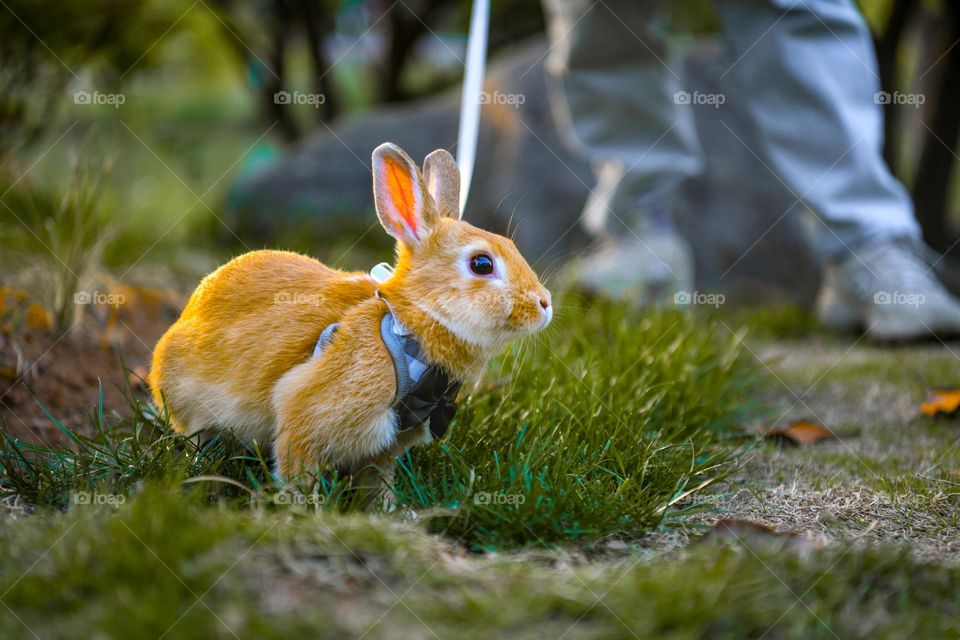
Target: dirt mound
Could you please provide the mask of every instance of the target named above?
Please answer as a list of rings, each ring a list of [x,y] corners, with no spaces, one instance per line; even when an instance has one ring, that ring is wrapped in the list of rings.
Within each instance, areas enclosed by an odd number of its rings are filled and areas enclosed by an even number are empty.
[[[68,427],[82,431],[91,427],[90,416],[97,404],[99,386],[103,386],[105,411],[121,411],[128,405],[124,395],[129,385],[142,388],[139,378],[147,375],[154,343],[179,314],[185,301],[183,297],[171,291],[114,283],[103,291],[77,295],[77,317],[67,330],[55,330],[46,309],[21,290],[0,287],[0,430],[15,437],[32,441],[59,441],[65,437],[44,410]]]

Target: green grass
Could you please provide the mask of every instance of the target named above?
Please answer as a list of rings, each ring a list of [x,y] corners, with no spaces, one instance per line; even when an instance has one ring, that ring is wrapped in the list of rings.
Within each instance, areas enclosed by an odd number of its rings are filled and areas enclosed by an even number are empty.
[[[537,638],[854,638],[951,637],[960,621],[960,568],[918,562],[903,551],[855,548],[795,549],[778,539],[696,544],[680,556],[647,560],[631,557],[567,567],[561,555],[541,554],[536,562],[517,562],[522,556],[462,556],[450,543],[390,517],[260,509],[247,512],[208,503],[204,494],[149,483],[120,507],[80,507],[46,517],[0,518],[0,637],[74,637],[81,628],[85,637],[177,638],[288,637]]]
[[[565,312],[553,334],[535,338],[507,352],[491,367],[490,379],[468,394],[446,440],[416,449],[400,460],[394,491],[396,506],[404,513],[415,512],[431,531],[440,531],[474,549],[543,546],[569,542],[597,543],[606,539],[638,536],[661,524],[665,518],[680,519],[691,497],[721,477],[739,452],[752,442],[738,428],[756,410],[748,396],[759,375],[727,329],[677,313],[641,314],[608,304],[581,309],[571,300]],[[203,483],[210,493],[247,506],[252,493],[260,502],[273,502],[276,488],[263,457],[219,439],[203,447],[172,432],[136,400],[130,417],[104,417],[101,410],[93,410],[91,433],[85,436],[67,430],[70,447],[39,447],[6,439],[0,450],[0,488],[35,505],[64,508],[75,490],[127,495],[145,480],[172,482],[202,476],[217,476],[223,479]],[[316,494],[329,510],[344,512],[363,508],[344,481],[319,472],[300,483],[304,493]]]
[[[509,380],[501,387],[472,394],[459,416],[458,427],[442,445],[414,451],[404,462],[396,492],[401,505],[423,508],[440,505],[453,509],[449,515],[438,515],[444,530],[478,543],[504,546],[633,536],[658,524],[664,511],[677,497],[717,477],[734,452],[731,436],[751,408],[747,393],[756,377],[751,365],[724,330],[708,324],[698,324],[679,314],[633,315],[617,307],[599,306],[588,309],[568,309],[568,317],[580,317],[575,326],[511,351],[499,362],[498,374]],[[476,504],[488,496],[523,504]]]
[[[713,310],[707,309],[704,314],[722,321],[732,329],[741,328],[748,329],[753,340],[765,338],[788,340],[809,337],[821,331],[816,315],[812,309],[803,308],[791,303],[778,303],[780,304],[758,306],[734,305],[728,308]]]

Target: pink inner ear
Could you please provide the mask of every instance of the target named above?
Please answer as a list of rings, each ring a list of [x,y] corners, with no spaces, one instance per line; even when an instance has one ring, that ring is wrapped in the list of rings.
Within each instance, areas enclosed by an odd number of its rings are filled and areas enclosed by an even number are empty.
[[[419,236],[416,213],[416,197],[414,191],[413,181],[408,168],[405,164],[389,157],[385,157],[385,182],[392,203],[401,217],[415,237]]]

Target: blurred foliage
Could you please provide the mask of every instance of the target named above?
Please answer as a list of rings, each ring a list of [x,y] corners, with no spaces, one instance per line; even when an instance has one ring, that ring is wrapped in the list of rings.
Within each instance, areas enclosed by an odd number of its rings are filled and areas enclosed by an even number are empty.
[[[447,88],[459,80],[462,72],[461,60],[471,7],[469,0],[408,0],[401,3],[345,1],[278,0],[253,4],[218,0],[220,22],[227,35],[223,40],[247,73],[266,122],[277,122],[277,132],[289,142],[344,112],[380,103],[405,101]],[[491,4],[490,53],[543,30],[543,16],[539,3],[496,0]],[[299,108],[291,104],[277,104],[275,93],[296,90],[323,95],[321,104]]]
[[[886,28],[895,0],[856,0],[859,7],[874,33],[882,32]]]
[[[92,270],[99,262],[101,253],[110,236],[109,209],[103,201],[105,179],[110,169],[111,161],[100,158],[89,139],[70,160],[70,171],[66,183],[50,189],[42,189],[31,186],[15,190],[4,204],[7,209],[21,223],[0,226],[0,243],[7,247],[5,266],[19,263],[25,277],[33,281],[33,290],[40,292],[45,306],[53,315],[53,327],[58,334],[71,327],[75,314],[75,296]]]
[[[102,0],[94,6],[86,2],[57,2],[30,0],[6,0],[0,15],[0,116],[0,160],[19,145],[34,142],[55,117],[57,107],[69,99],[66,90],[72,82],[81,80],[81,75],[96,73],[104,86],[115,86],[135,68],[144,68],[153,62],[152,50],[144,48],[145,43],[153,43],[167,32],[186,4],[177,0],[164,2],[159,0]]]
[[[282,88],[309,91],[320,74],[328,78],[329,103],[355,113],[386,98],[381,77],[392,40],[415,24],[419,34],[410,47],[400,86],[403,100],[443,88],[457,81],[460,66],[431,64],[432,47],[445,51],[463,41],[470,5],[469,1],[443,0],[428,29],[414,14],[428,4],[425,0],[394,4],[364,1],[301,2],[296,0],[249,2],[214,1],[199,4],[178,0],[107,0],[92,8],[85,3],[11,0],[0,13],[0,176],[0,231],[7,238],[32,238],[26,223],[44,237],[43,229],[54,223],[57,205],[68,191],[70,157],[93,128],[100,144],[119,160],[103,185],[111,208],[102,212],[111,240],[96,251],[110,266],[150,264],[153,271],[184,271],[184,280],[195,278],[216,263],[217,238],[233,237],[218,218],[225,190],[237,173],[251,171],[277,154],[278,135],[272,94],[265,91],[279,41],[283,43]],[[492,51],[543,28],[539,4],[494,0]],[[331,114],[288,104],[282,110],[295,120],[296,137],[321,128]],[[329,59],[323,69],[312,68],[312,41],[302,18],[309,13],[323,31],[321,45]],[[75,92],[122,94],[121,105],[77,103]],[[278,6],[294,12],[295,23],[278,29]],[[337,259],[355,239],[321,251]],[[17,245],[36,250],[43,265],[51,254],[34,242]],[[382,44],[369,53],[363,36]],[[301,241],[298,249],[317,251],[315,243]],[[10,267],[9,252],[0,262]]]

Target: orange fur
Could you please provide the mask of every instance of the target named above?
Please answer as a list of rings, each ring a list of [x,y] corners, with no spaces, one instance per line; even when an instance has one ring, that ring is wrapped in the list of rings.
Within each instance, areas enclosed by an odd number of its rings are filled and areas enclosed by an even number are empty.
[[[510,240],[447,216],[460,184],[452,158],[434,158],[429,192],[417,167],[396,146],[382,145],[374,154],[374,187],[378,211],[385,229],[399,239],[394,277],[379,286],[382,298],[374,296],[378,286],[367,274],[336,271],[307,256],[281,251],[255,251],[236,258],[207,276],[194,292],[180,318],[157,343],[149,381],[156,403],[168,412],[176,429],[185,433],[230,429],[246,440],[273,444],[280,472],[287,477],[321,461],[354,471],[372,463],[384,464],[426,436],[423,426],[397,434],[395,412],[391,407],[396,391],[394,365],[379,333],[380,322],[388,310],[421,341],[427,360],[441,366],[454,378],[463,381],[477,377],[488,359],[510,340],[545,326],[551,318],[550,296]],[[481,278],[467,270],[469,258],[478,251],[492,255],[502,273],[497,277]],[[321,331],[335,321],[340,327],[318,358],[310,357]],[[438,215],[433,190],[442,201],[445,215]],[[412,220],[407,234],[398,215]]]

